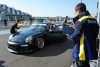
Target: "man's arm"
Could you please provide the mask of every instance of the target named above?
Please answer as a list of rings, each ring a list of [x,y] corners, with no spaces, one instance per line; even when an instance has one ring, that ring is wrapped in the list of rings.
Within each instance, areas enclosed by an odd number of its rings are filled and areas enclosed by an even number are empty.
[[[76,27],[73,34],[68,36],[68,39],[72,41],[77,41],[81,38],[83,31],[82,26],[82,22],[78,22],[77,20],[76,25]]]
[[[15,31],[18,32],[17,28],[15,28]]]
[[[73,25],[70,25],[68,26],[74,29],[76,28],[76,25],[74,23]]]

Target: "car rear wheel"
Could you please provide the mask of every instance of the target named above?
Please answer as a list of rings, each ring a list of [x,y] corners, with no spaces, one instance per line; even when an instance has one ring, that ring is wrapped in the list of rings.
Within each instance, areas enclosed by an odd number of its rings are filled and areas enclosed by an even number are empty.
[[[37,41],[37,47],[38,49],[42,49],[44,47],[45,43],[44,38],[38,38]]]

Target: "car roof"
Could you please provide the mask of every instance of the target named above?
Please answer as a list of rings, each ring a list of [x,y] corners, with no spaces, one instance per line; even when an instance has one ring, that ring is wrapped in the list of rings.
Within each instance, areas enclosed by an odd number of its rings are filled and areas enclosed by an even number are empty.
[[[34,23],[31,25],[48,25],[46,26],[53,24],[51,23]]]

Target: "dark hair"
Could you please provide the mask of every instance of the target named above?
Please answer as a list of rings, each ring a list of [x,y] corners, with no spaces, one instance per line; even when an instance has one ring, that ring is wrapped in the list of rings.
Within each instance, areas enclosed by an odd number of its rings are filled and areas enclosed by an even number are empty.
[[[80,10],[81,12],[86,11],[86,5],[84,3],[80,3],[76,5],[75,10],[75,11]]]
[[[68,16],[65,17],[68,18]]]
[[[18,18],[17,22],[21,21],[19,20]]]

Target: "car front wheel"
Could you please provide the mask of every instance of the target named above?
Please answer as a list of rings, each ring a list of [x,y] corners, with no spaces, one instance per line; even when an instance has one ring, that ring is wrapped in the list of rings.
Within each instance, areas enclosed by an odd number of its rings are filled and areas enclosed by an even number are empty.
[[[37,47],[38,49],[42,49],[44,47],[45,43],[44,38],[38,38],[37,41]]]

